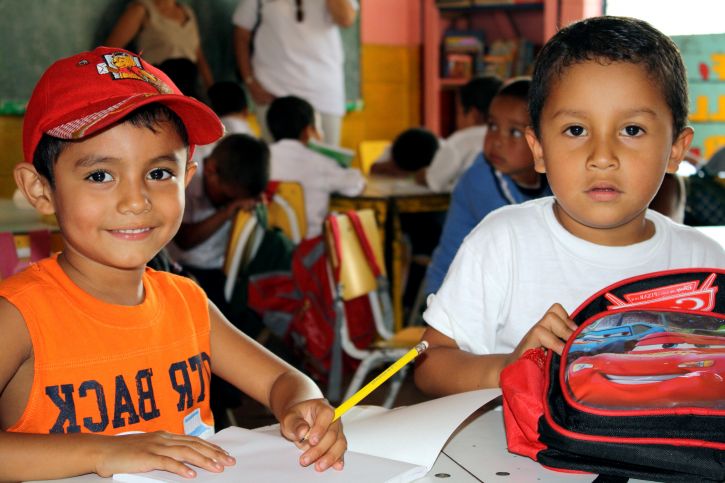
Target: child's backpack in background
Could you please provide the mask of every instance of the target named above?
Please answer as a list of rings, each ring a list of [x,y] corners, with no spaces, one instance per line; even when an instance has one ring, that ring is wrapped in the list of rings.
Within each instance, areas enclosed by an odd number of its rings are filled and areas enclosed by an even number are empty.
[[[600,481],[626,481],[629,477],[658,481],[725,481],[725,286],[725,270],[704,268],[659,272],[625,280],[600,291],[579,307],[570,317],[579,327],[568,341],[561,357],[551,351],[532,349],[501,373],[501,384],[504,400],[504,417],[509,451],[529,457],[552,469],[585,471],[602,475]]]
[[[357,361],[343,354],[340,337],[340,321],[335,312],[335,303],[324,241],[322,236],[302,241],[293,251],[291,271],[283,271],[249,277],[249,307],[261,314],[263,322],[273,334],[286,342],[301,360],[303,370],[321,384],[327,384],[326,396],[333,401],[340,400],[342,373],[355,369]],[[369,299],[363,296],[344,303],[350,337],[357,347],[364,348],[369,346],[376,336],[375,326]]]

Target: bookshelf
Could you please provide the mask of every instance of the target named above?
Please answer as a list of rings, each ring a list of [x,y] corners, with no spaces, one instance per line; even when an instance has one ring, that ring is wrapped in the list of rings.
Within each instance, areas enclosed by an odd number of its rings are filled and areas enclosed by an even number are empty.
[[[423,0],[423,109],[425,126],[442,136],[448,136],[455,128],[455,95],[457,87],[467,82],[465,78],[451,78],[443,76],[446,66],[442,45],[446,32],[459,31],[462,25],[467,29],[484,32],[485,41],[484,54],[484,64],[505,64],[513,60],[505,54],[497,56],[489,55],[490,48],[496,40],[502,43],[524,38],[527,44],[533,46],[533,54],[554,34],[559,26],[581,18],[602,14],[602,0],[540,0],[504,0],[494,3],[489,0],[462,0],[454,2],[437,2],[433,0]],[[519,65],[513,72],[525,70],[525,66]]]

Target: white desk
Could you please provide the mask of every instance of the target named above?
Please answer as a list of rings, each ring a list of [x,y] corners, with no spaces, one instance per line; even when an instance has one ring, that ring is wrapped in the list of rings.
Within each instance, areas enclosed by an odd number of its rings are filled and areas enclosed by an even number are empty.
[[[571,474],[549,470],[530,459],[512,454],[507,451],[503,422],[503,414],[497,401],[487,405],[474,413],[461,425],[450,439],[427,475],[415,483],[475,483],[479,482],[494,483],[591,483],[597,476],[592,474]],[[46,483],[113,483],[112,478],[101,478],[95,475],[85,475],[79,477],[49,481]],[[277,431],[276,425],[257,429],[263,431]],[[630,479],[630,483],[647,483],[640,480]]]
[[[507,451],[501,406],[490,404],[475,413],[462,424],[446,445],[427,476],[417,481],[417,483],[466,483],[470,482],[531,483],[591,483],[598,475],[590,474],[570,474],[547,469],[531,459],[513,454]],[[645,483],[641,480],[630,479],[631,483]]]

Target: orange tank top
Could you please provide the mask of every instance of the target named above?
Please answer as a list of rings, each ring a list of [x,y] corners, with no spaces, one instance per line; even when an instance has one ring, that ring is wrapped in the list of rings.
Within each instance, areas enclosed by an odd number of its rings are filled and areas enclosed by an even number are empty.
[[[32,340],[34,359],[34,378],[28,402],[21,417],[8,431],[32,433],[73,433],[82,432],[114,434],[132,431],[166,431],[204,436],[213,431],[213,419],[209,405],[209,389],[211,369],[210,348],[210,325],[206,295],[189,279],[148,269],[143,277],[145,301],[137,306],[120,306],[99,301],[77,287],[61,269],[55,256],[30,266],[24,272],[0,282],[0,294],[15,306],[24,318]]]

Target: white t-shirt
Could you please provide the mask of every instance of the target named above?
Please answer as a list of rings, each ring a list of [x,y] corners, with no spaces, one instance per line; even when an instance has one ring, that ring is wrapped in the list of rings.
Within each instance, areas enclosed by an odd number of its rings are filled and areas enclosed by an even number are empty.
[[[483,142],[488,128],[484,125],[478,125],[462,129],[455,132],[442,142],[426,172],[426,183],[431,190],[437,192],[450,192],[460,177],[473,162],[483,148]]]
[[[321,234],[324,220],[329,210],[329,198],[331,193],[338,193],[348,196],[354,196],[361,193],[365,185],[365,180],[360,171],[356,169],[343,168],[333,160],[311,150],[297,140],[283,139],[271,145],[270,179],[278,181],[295,181],[301,183],[304,193],[307,222],[307,238],[312,238]]]
[[[228,115],[220,117],[220,119],[225,129],[225,134],[247,134],[253,136],[255,135],[247,121],[235,116]]]
[[[629,277],[660,270],[694,267],[725,267],[725,251],[714,241],[690,227],[678,225],[659,213],[649,210],[645,216],[655,224],[656,233],[651,239],[630,246],[618,247],[601,246],[576,237],[564,229],[556,220],[553,210],[554,197],[546,197],[498,209],[489,214],[464,240],[437,294],[429,296],[429,307],[424,314],[425,322],[455,341],[461,349],[476,354],[510,353],[552,304],[558,302],[570,313],[593,294],[611,284]]]
[[[318,112],[339,115],[343,115],[345,111],[344,72],[344,53],[339,29],[328,12],[325,0],[303,0],[304,20],[297,22],[295,1],[289,0],[271,0],[261,2],[261,22],[255,34],[254,43],[255,49],[252,59],[252,66],[255,77],[265,89],[276,96],[294,95],[306,99]],[[232,18],[233,24],[246,30],[252,30],[257,20],[258,12],[258,0],[240,0]],[[354,8],[358,8],[356,0],[348,0]]]
[[[182,250],[172,241],[167,246],[170,256],[175,260],[182,264],[204,269],[219,269],[223,266],[232,223],[230,219],[208,238],[196,246],[188,250]],[[211,152],[213,145],[206,145],[199,148],[206,153],[202,158],[202,153],[197,151],[194,155],[195,160],[198,164],[197,170],[185,191],[186,201],[182,223],[194,223],[199,222],[213,215],[217,210],[208,199],[204,191],[203,180],[203,159]]]

